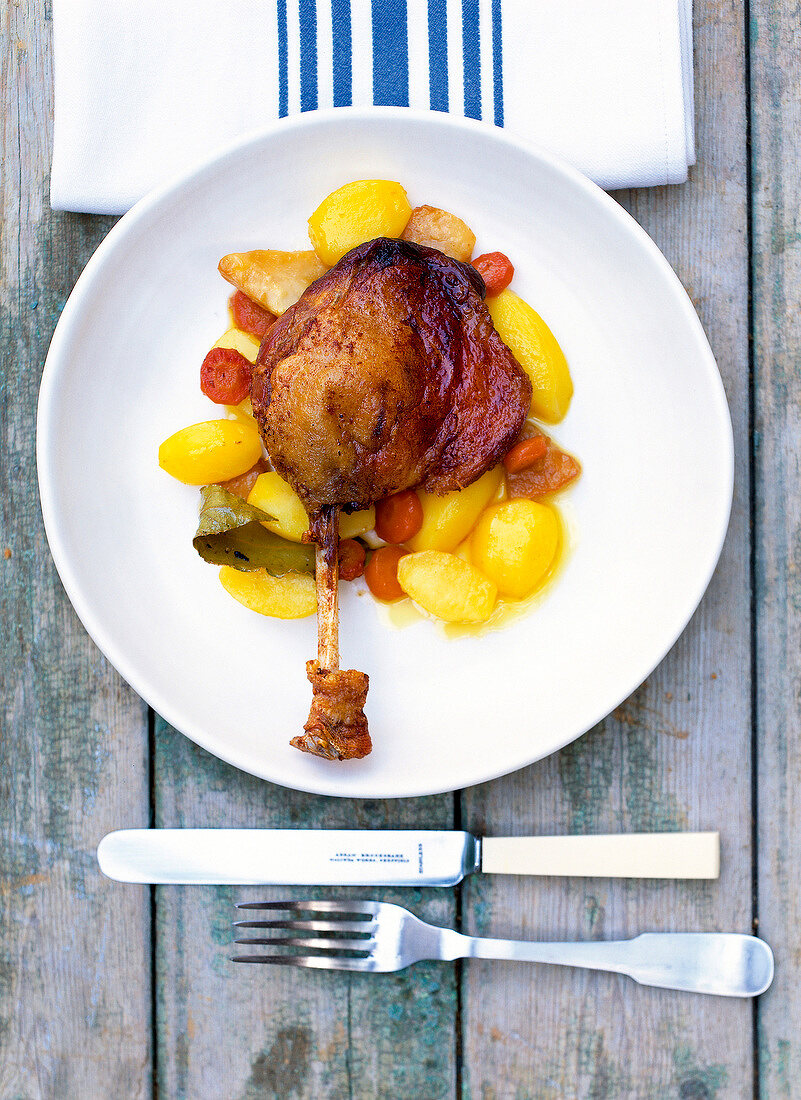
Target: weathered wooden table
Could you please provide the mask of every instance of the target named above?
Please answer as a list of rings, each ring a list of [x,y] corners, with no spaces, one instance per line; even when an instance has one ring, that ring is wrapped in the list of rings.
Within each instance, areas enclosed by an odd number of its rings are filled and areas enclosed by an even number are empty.
[[[505,779],[452,795],[400,802],[346,802],[293,793],[239,773],[196,748],[147,709],[91,644],[62,592],[44,540],[34,466],[35,407],[41,367],[57,317],[78,275],[113,220],[52,213],[47,200],[51,123],[51,28],[44,2],[4,6],[2,216],[2,643],[0,1046],[0,1099],[14,1098],[403,1098],[682,1098],[801,1097],[801,896],[796,877],[801,855],[801,411],[800,38],[798,0],[697,0],[695,38],[699,162],[686,186],[617,195],[663,249],[696,303],[723,374],[732,410],[737,448],[736,493],[729,537],[711,588],[679,644],[649,680],[608,720],[562,753]],[[234,966],[228,962],[233,901],[252,890],[120,887],[101,878],[93,849],[106,830],[149,823],[168,826],[458,826],[501,833],[721,828],[724,866],[718,884],[669,884],[473,879],[457,890],[399,893],[421,915],[485,934],[566,938],[626,936],[643,929],[759,929],[776,950],[776,981],[758,1004],[650,990],[613,976],[514,964],[424,964],[397,976],[375,977]]]

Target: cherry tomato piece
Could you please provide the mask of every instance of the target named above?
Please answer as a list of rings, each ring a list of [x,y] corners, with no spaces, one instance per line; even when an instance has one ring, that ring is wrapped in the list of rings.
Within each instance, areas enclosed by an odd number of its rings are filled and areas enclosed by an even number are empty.
[[[229,304],[236,327],[260,339],[264,336],[276,319],[272,313],[254,301],[241,291],[236,291],[229,300]]]
[[[364,575],[368,586],[371,592],[376,598],[387,601],[393,601],[403,598],[405,594],[398,581],[397,574],[398,562],[407,552],[400,547],[392,546],[384,546],[374,551],[366,565]]]
[[[354,539],[339,540],[338,554],[339,560],[339,576],[341,580],[351,581],[363,575],[365,571],[365,565],[366,551],[364,546]]]
[[[237,405],[249,395],[251,386],[252,366],[242,354],[232,348],[212,348],[204,359],[200,373],[200,384],[202,392],[215,403]]]
[[[510,260],[503,252],[491,252],[480,256],[470,262],[483,278],[486,286],[486,293],[488,297],[494,297],[509,286],[514,274],[514,268]]]
[[[503,464],[507,472],[511,474],[519,472],[530,467],[548,453],[548,441],[544,435],[536,435],[521,441],[512,447],[503,460]]]
[[[405,490],[380,500],[376,505],[376,517],[375,530],[378,537],[388,543],[397,544],[403,543],[419,532],[423,523],[423,508],[415,490]]]

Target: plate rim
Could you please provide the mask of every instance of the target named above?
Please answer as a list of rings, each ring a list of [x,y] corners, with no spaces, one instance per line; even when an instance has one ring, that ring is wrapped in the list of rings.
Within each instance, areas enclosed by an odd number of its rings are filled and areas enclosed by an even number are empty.
[[[705,332],[685,287],[657,245],[627,210],[579,170],[545,148],[484,122],[438,112],[394,107],[345,107],[314,111],[280,119],[235,139],[171,178],[138,201],[108,232],[78,277],[59,318],[44,363],[37,404],[36,461],[41,512],[51,555],[66,593],[80,621],[93,642],[130,687],[169,724],[207,752],[239,770],[284,787],[325,797],[394,798],[420,797],[441,794],[487,782],[530,766],[579,739],[629,697],[666,657],[690,623],[714,575],[727,535],[733,501],[734,479],[734,441],[732,421],[722,377]],[[612,707],[597,715],[582,729],[513,765],[483,771],[459,788],[427,782],[391,793],[379,787],[352,793],[342,772],[345,790],[322,789],[320,784],[275,779],[242,753],[221,751],[175,714],[169,700],[150,688],[110,637],[84,597],[57,528],[54,483],[49,474],[49,448],[52,440],[51,407],[60,364],[63,370],[72,334],[81,317],[81,311],[108,256],[155,210],[187,186],[203,182],[204,177],[250,147],[269,142],[278,133],[333,124],[347,126],[349,122],[372,123],[384,120],[417,123],[481,135],[542,162],[604,209],[650,256],[670,283],[706,364],[724,430],[725,481],[716,539],[708,544],[706,563],[679,619],[680,625],[654,662],[650,657],[644,677],[634,676]]]

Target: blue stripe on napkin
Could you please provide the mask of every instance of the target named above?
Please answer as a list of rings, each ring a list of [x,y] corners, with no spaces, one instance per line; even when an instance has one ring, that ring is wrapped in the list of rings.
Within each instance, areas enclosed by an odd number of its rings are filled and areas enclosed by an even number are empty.
[[[501,0],[492,0],[492,38],[493,72],[494,112],[494,124],[500,127],[504,126],[503,79],[502,21]]]
[[[299,0],[300,58],[300,112],[315,110],[318,105],[317,74],[317,29],[316,0]]]
[[[447,112],[449,107],[448,57],[447,40],[447,0],[428,0],[428,37],[429,59],[429,88],[430,110]]]
[[[407,9],[406,0],[372,0],[373,72],[373,100],[375,105],[409,106],[409,99]]]
[[[287,0],[277,0],[277,34],[278,56],[278,111],[279,117],[286,117],[288,113],[288,55],[287,32]]]
[[[352,45],[350,0],[332,0],[333,79],[333,107],[350,106],[352,102]]]
[[[479,0],[462,0],[463,42],[464,100],[464,112],[466,117],[481,119],[481,67],[479,13]]]
[[[374,105],[409,106],[410,65],[425,66],[425,58],[409,57],[407,0],[369,0],[372,31],[372,80]],[[482,63],[491,77],[493,122],[500,127],[504,124],[502,0],[491,0],[491,43],[487,41],[482,59],[480,23],[480,0],[461,0],[464,115],[481,120],[484,108],[489,116],[490,104],[482,105]],[[445,112],[450,108],[448,41],[448,0],[427,0],[429,105],[431,110]],[[333,107],[348,106],[353,103],[353,79],[352,0],[331,0]],[[314,111],[319,105],[317,0],[297,0],[299,21],[299,73],[300,111]],[[278,117],[286,117],[289,109],[287,0],[276,0],[278,63]]]

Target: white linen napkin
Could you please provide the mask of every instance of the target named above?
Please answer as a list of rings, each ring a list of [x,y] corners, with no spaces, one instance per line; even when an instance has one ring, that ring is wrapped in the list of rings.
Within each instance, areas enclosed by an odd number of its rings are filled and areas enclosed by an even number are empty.
[[[694,157],[691,0],[191,0],[53,0],[55,91],[55,123],[50,202],[55,209],[121,213],[153,187],[208,157],[217,149],[285,114],[331,106],[389,104],[447,111],[486,120],[562,155],[606,189],[683,182]]]

